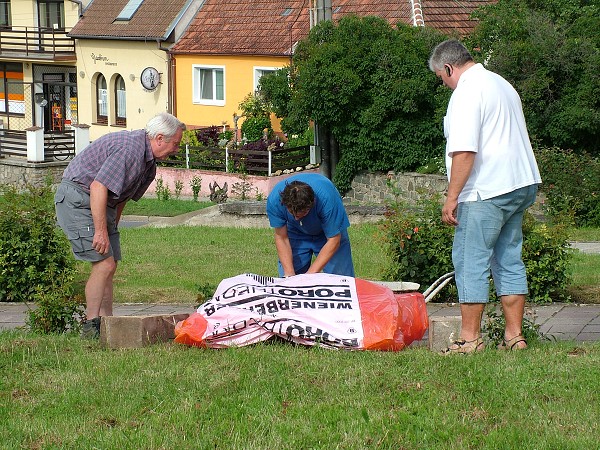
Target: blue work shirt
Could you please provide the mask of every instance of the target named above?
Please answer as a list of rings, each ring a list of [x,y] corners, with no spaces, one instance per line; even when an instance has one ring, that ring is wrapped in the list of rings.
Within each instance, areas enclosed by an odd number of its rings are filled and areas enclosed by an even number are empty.
[[[267,201],[267,213],[271,227],[278,228],[287,225],[288,234],[290,238],[301,239],[308,236],[323,236],[330,238],[340,234],[347,237],[347,229],[350,225],[349,220],[342,201],[341,195],[333,183],[323,175],[312,173],[294,175],[278,183],[269,195]],[[308,215],[297,221],[281,202],[280,193],[285,189],[286,185],[294,181],[306,182],[313,190],[315,195],[315,202]]]

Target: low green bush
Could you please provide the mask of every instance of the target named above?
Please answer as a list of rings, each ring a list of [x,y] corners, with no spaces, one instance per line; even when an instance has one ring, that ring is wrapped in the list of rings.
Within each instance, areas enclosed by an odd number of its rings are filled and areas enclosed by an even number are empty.
[[[537,148],[536,157],[542,178],[541,191],[546,195],[545,208],[549,215],[554,218],[568,216],[572,217],[574,224],[579,227],[585,226],[596,227],[600,226],[600,159],[586,153],[576,153],[571,150],[564,150],[557,148]]]
[[[250,142],[258,141],[263,138],[263,134],[265,129],[267,129],[267,138],[272,137],[273,133],[271,123],[269,117],[261,116],[252,116],[246,118],[241,127],[242,135]]]
[[[531,214],[525,213],[523,225],[523,240],[522,257],[526,266],[529,290],[529,299],[536,303],[545,303],[555,301],[565,301],[569,300],[566,289],[571,280],[570,266],[572,254],[569,247],[567,226],[562,224],[541,223],[535,220]]]
[[[451,251],[453,236],[453,228],[442,223],[439,197],[431,196],[418,201],[413,205],[397,200],[389,205],[387,214],[381,226],[382,237],[388,261],[383,275],[386,280],[398,280],[419,283],[424,289],[444,274],[453,271],[451,256]],[[451,295],[451,289],[447,287],[436,296],[436,300],[445,299]]]
[[[413,205],[398,201],[390,205],[388,212],[381,226],[381,233],[388,262],[384,274],[385,279],[416,282],[425,287],[429,286],[443,274],[453,271],[452,256],[452,247],[454,228],[446,225],[441,220],[441,210],[442,206],[439,196],[430,196],[420,199]],[[524,223],[523,259],[527,269],[530,290],[529,301],[536,303],[567,300],[566,288],[570,280],[569,265],[571,254],[569,250],[567,230],[565,226],[540,223],[535,221],[531,215],[527,214]],[[437,295],[437,300],[456,300],[456,289],[447,287]]]
[[[69,244],[64,234],[56,225],[53,197],[50,181],[40,187],[28,186],[24,192],[18,192],[14,186],[0,186],[0,301],[20,302],[33,301],[36,292],[50,288],[56,278],[72,274],[75,270]]]
[[[29,309],[27,323],[32,331],[47,334],[54,333],[58,334],[66,332],[76,333],[80,331],[80,327],[82,322],[85,317],[85,301],[84,296],[75,292],[72,274],[63,274],[54,280],[51,287],[42,288],[38,288],[34,294],[33,299],[36,304],[36,308]]]

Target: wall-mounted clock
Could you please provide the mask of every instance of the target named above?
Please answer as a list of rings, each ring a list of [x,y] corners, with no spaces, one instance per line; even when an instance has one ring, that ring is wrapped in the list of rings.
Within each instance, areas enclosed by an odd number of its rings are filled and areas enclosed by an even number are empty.
[[[156,68],[152,67],[146,67],[142,72],[140,78],[142,86],[146,89],[151,91],[156,89],[160,81],[160,74]]]

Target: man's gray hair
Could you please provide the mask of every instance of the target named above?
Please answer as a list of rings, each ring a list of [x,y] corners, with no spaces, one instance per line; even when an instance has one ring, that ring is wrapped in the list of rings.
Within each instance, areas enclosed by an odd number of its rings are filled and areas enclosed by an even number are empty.
[[[145,128],[147,135],[150,139],[154,139],[158,134],[162,134],[167,142],[175,135],[178,129],[186,131],[186,125],[174,116],[166,112],[162,112],[150,119]]]
[[[444,65],[446,64],[457,67],[461,67],[473,60],[472,56],[464,45],[456,39],[450,39],[438,44],[434,49],[429,59],[429,69],[434,72],[443,69]]]

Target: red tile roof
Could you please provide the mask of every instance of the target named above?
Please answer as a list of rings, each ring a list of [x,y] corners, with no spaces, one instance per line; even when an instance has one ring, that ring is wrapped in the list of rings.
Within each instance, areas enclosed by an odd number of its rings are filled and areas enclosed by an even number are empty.
[[[469,15],[477,8],[486,4],[494,3],[497,0],[470,0],[454,1],[440,0],[438,1],[421,1],[425,26],[431,27],[437,29],[447,35],[457,34],[463,36],[469,33],[476,25],[476,21],[469,19]]]
[[[310,28],[309,4],[313,4],[312,0],[206,0],[186,31],[172,49],[173,53],[188,54],[289,56],[295,43],[307,36]],[[474,26],[474,22],[467,19],[469,14],[477,7],[495,0],[432,1],[388,0],[332,0],[333,19],[338,20],[345,15],[354,14],[360,16],[375,15],[385,18],[390,24],[395,25],[399,22],[414,24],[413,5],[421,7],[425,26],[431,26],[447,34],[456,33],[464,35]]]
[[[83,16],[72,29],[69,35],[76,38],[135,39],[167,39],[180,13],[189,0],[144,0],[138,9],[129,21],[114,21],[129,0],[93,0],[83,12]]]

